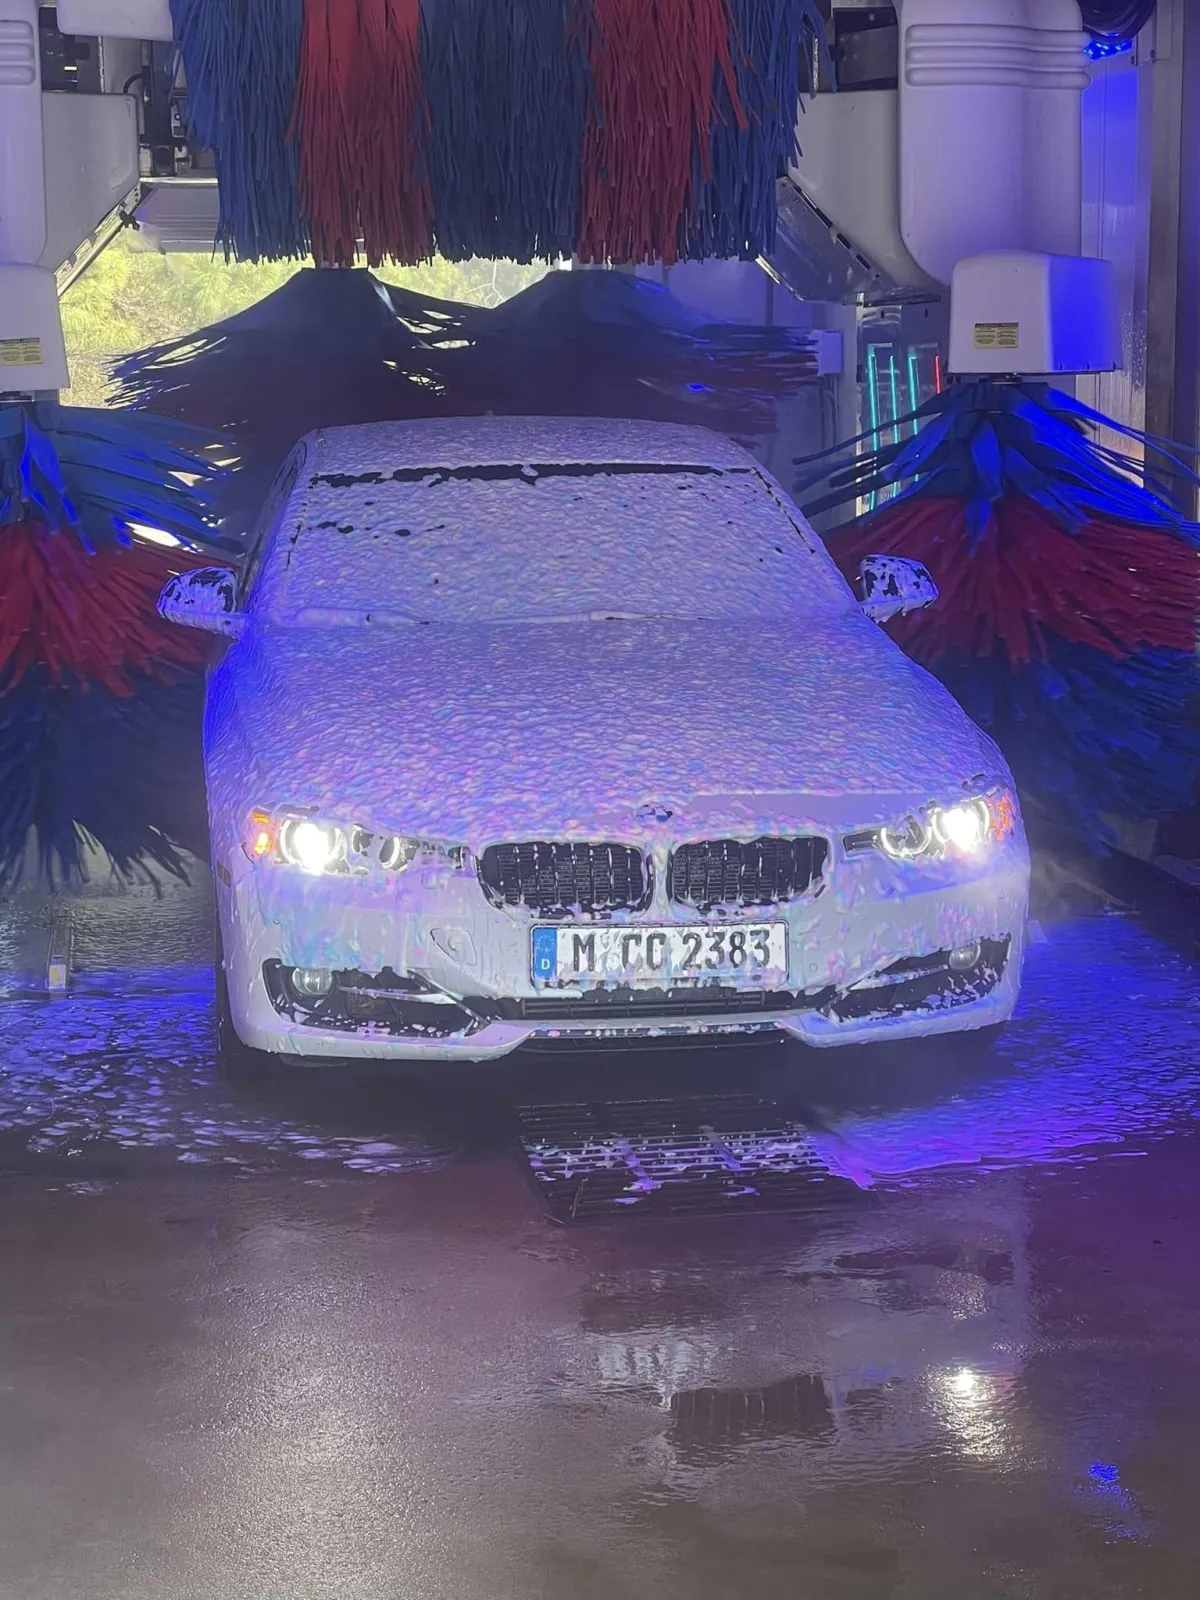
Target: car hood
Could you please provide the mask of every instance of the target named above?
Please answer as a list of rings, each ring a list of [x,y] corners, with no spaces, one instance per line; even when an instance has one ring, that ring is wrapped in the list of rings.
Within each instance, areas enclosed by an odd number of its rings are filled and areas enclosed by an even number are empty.
[[[310,806],[365,825],[479,846],[505,838],[629,836],[645,807],[680,833],[718,826],[744,831],[786,822],[863,826],[895,816],[898,807],[952,794],[966,781],[1004,771],[995,749],[936,681],[914,665],[867,619],[854,612],[838,618],[780,622],[609,622],[487,627],[253,628],[225,659],[221,700],[233,704],[252,756],[251,772],[226,773],[248,804]]]

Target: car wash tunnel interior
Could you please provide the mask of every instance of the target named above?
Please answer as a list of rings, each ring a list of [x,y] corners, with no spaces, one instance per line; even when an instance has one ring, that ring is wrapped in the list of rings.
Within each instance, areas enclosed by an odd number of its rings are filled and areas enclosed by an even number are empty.
[[[465,0],[0,0],[0,1600],[792,1600],[1193,1600],[1200,1591],[1200,670],[1200,7],[1187,0]]]

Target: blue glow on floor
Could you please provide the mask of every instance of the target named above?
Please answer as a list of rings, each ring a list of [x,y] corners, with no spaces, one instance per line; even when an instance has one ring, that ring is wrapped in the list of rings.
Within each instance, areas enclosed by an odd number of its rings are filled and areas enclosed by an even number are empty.
[[[1200,1102],[1200,971],[1133,920],[1100,915],[1048,930],[1048,941],[1030,948],[1020,1013],[996,1045],[986,1050],[969,1038],[871,1051],[780,1049],[778,1073],[816,1114],[833,1165],[864,1183],[909,1181],[936,1169],[1000,1167],[1143,1153],[1147,1142],[1195,1119]],[[265,1105],[230,1093],[216,1075],[210,965],[139,966],[134,971],[83,974],[68,997],[0,1003],[0,1138],[19,1141],[29,1154],[66,1158],[107,1148],[160,1152],[182,1162],[256,1169],[290,1162],[328,1162],[377,1175],[436,1165],[446,1156],[395,1110],[405,1097],[392,1095],[388,1111],[358,1110],[352,1126],[340,1114],[341,1098],[331,1090],[309,1123],[299,1120],[300,1097],[284,1086]],[[730,1074],[740,1075],[744,1058],[730,1054]]]
[[[979,1068],[963,1042],[964,1081],[956,1083],[954,1061],[939,1070],[931,1087],[905,1101],[906,1080],[890,1086],[895,1098],[867,1110],[842,1097],[827,1113],[828,1125],[874,1178],[897,1177],[945,1166],[997,1166],[1099,1151],[1139,1155],[1142,1142],[1196,1117],[1200,1102],[1200,971],[1133,920],[1100,915],[1050,930],[1048,942],[1030,949],[1019,1013]]]

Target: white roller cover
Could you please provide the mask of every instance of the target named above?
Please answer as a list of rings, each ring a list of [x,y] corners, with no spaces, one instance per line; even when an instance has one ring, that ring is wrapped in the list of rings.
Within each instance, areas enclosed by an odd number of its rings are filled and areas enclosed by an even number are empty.
[[[36,0],[0,0],[0,263],[34,264],[39,261],[48,240],[44,178],[40,66]]]
[[[951,292],[950,371],[956,374],[1038,376],[1110,371],[1119,366],[1121,345],[1114,266],[1103,259],[1018,252],[1004,252],[962,259],[955,266]]]
[[[168,0],[57,0],[58,26],[64,33],[155,41],[170,41],[174,35]]]
[[[900,0],[900,176],[901,232],[905,245],[918,264],[938,282],[949,285],[956,262],[964,257],[1008,249],[1066,255],[1079,254],[1081,239],[1081,94],[1089,82],[1078,0]]]

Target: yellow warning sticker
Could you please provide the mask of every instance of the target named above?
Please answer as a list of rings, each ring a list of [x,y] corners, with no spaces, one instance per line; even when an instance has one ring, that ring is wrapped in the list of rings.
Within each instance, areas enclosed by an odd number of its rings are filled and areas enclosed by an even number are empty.
[[[993,323],[975,323],[974,328],[974,348],[978,350],[1015,350],[1019,344],[1019,322],[995,322]]]
[[[36,337],[13,339],[0,339],[0,366],[33,366],[42,364],[42,340]]]

